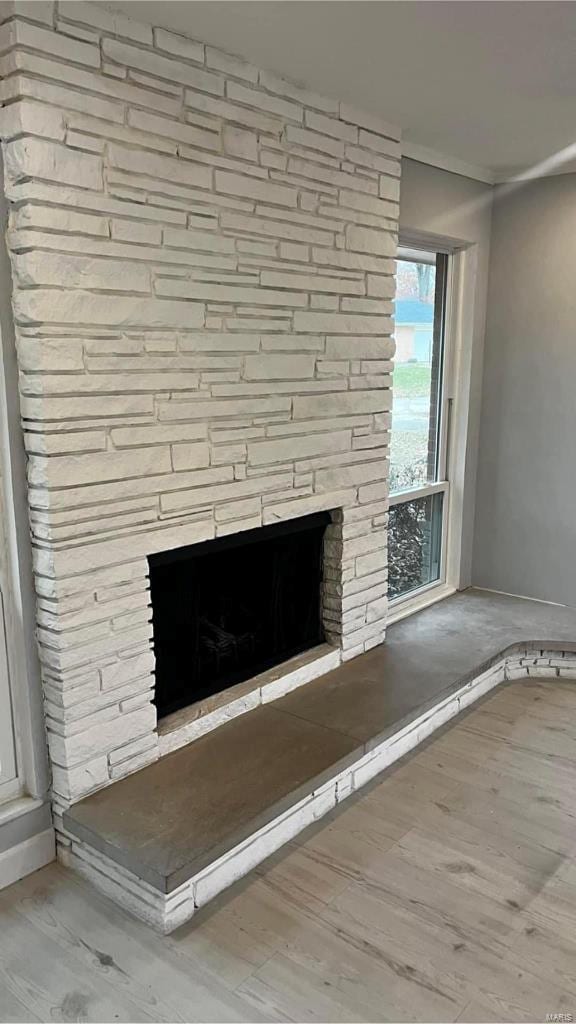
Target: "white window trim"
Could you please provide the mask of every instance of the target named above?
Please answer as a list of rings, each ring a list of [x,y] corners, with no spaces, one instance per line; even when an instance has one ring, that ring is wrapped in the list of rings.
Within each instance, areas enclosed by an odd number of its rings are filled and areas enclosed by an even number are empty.
[[[35,638],[35,599],[32,580],[32,554],[29,533],[25,462],[18,393],[18,379],[11,300],[11,274],[5,242],[1,238],[0,245],[0,487],[4,506],[2,512],[2,553],[1,564],[3,611],[6,639],[7,676],[10,688],[10,699],[7,710],[12,716],[16,776],[5,781],[0,788],[1,813],[10,814],[13,806],[17,809],[23,807],[23,798],[31,808],[35,801],[45,802],[49,787],[49,775],[40,681],[40,671]],[[2,187],[2,166],[0,160],[0,225],[5,232],[7,222],[7,209]]]
[[[412,592],[404,598],[399,598],[390,603],[387,625],[391,625],[455,593],[457,588],[444,582],[436,581]]]
[[[396,492],[390,495],[389,502],[390,507],[410,501],[420,499],[436,493],[445,492],[449,489],[449,482],[445,480],[428,484],[421,487],[403,491]]]
[[[462,555],[463,503],[470,388],[470,374],[472,339],[471,313],[476,271],[476,247],[458,248],[439,240],[411,236],[405,245],[400,239],[399,247],[417,250],[445,252],[450,256],[449,274],[447,283],[442,392],[443,412],[443,435],[440,440],[440,461],[444,466],[444,480],[413,490],[390,495],[389,504],[391,508],[404,501],[444,491],[448,504],[443,520],[440,578],[406,594],[390,600],[387,623],[392,624],[455,593],[460,583]]]
[[[0,805],[6,800],[20,795],[20,783],[18,778],[14,729],[13,707],[11,693],[7,641],[7,632],[4,611],[4,583],[1,560],[0,556]],[[4,543],[3,531],[0,531],[0,544]]]

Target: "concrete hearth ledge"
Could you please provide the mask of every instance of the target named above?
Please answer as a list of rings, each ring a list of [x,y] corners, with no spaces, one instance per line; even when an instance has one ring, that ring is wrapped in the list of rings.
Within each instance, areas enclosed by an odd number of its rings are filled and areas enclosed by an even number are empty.
[[[576,674],[576,609],[469,589],[389,627],[386,643],[270,704],[260,706],[146,768],[72,806],[63,819],[72,842],[63,859],[128,908],[166,932],[179,925],[201,905],[422,740],[460,710],[506,679]]]

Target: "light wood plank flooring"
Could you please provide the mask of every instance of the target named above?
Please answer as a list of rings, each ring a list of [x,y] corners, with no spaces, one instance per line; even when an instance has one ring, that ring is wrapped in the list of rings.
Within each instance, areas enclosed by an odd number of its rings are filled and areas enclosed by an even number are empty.
[[[300,837],[169,938],[161,938],[54,864],[0,894],[0,1021],[543,1021],[547,1014],[576,1014],[576,682],[517,683],[495,693],[331,816]]]

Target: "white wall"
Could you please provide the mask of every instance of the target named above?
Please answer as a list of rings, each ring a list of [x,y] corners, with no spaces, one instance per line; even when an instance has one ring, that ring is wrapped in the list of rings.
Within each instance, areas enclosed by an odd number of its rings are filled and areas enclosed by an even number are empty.
[[[488,268],[491,223],[492,187],[472,179],[405,158],[402,162],[400,209],[400,237],[403,242],[414,240],[447,245],[463,252],[461,297],[463,342],[459,375],[462,403],[465,414],[454,426],[452,441],[454,460],[462,469],[462,479],[453,482],[452,495],[462,522],[459,583],[461,589],[471,584],[472,547],[474,523],[476,477]]]
[[[495,203],[489,292],[473,579],[478,585],[576,606],[576,577],[574,440],[576,436],[576,285],[576,174],[546,178],[508,192],[501,190]]]

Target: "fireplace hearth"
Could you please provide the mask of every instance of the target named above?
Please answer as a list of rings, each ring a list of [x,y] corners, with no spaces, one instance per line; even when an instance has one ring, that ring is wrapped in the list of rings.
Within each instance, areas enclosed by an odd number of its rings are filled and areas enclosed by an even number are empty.
[[[323,536],[330,519],[329,513],[320,513],[156,555],[149,558],[156,671],[155,701],[159,718],[243,681],[324,642],[321,613]]]

